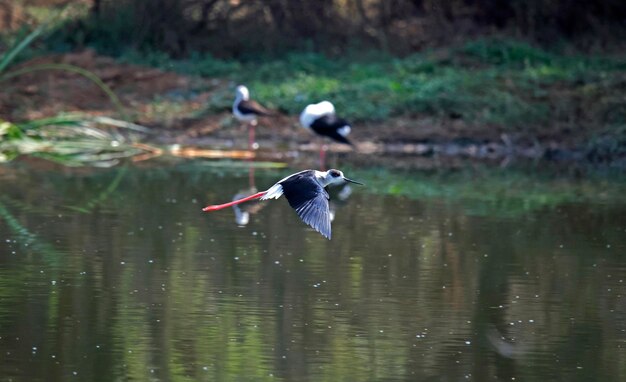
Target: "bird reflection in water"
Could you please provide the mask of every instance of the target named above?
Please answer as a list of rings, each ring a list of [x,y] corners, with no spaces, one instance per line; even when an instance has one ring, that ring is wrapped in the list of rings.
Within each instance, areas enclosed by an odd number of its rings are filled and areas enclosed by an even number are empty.
[[[249,203],[241,206],[237,204],[232,206],[235,216],[235,221],[238,227],[243,227],[249,224],[251,214],[255,214],[265,207],[265,204],[261,203]],[[238,191],[233,197],[233,201],[241,199],[259,192],[255,185],[255,166],[249,166],[248,171],[248,188]]]
[[[255,214],[265,207],[265,204],[259,203],[251,203],[242,206],[238,205],[233,205],[232,207],[235,214],[235,221],[237,225],[241,227],[245,226],[249,223],[251,214]],[[255,187],[246,189],[240,191],[233,196],[233,201],[236,200],[241,199],[259,192]]]

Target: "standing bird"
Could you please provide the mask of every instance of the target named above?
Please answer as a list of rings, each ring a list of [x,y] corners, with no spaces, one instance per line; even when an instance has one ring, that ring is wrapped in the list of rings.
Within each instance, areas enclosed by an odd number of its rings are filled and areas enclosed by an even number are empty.
[[[319,136],[326,137],[343,144],[354,146],[347,138],[351,130],[350,124],[345,120],[336,116],[334,105],[328,101],[323,101],[316,104],[308,104],[300,115],[300,122],[302,126],[310,130]],[[325,153],[326,148],[323,144],[320,150],[320,157],[321,165],[324,166]]]
[[[249,136],[249,149],[254,149],[258,148],[258,144],[255,141],[255,127],[257,123],[257,117],[262,116],[269,116],[273,114],[272,112],[264,107],[254,100],[250,100],[249,91],[247,87],[243,85],[239,85],[236,89],[236,97],[232,107],[232,111],[235,118],[241,122],[245,122],[249,124],[249,128],[248,132]]]
[[[362,183],[346,178],[340,170],[332,169],[327,171],[305,170],[291,175],[279,181],[267,190],[252,195],[244,198],[220,205],[209,205],[202,210],[208,212],[222,209],[257,198],[262,200],[277,199],[284,194],[290,205],[304,222],[328,239],[331,239],[331,222],[329,206],[329,195],[325,189],[327,185],[349,182],[362,185]]]

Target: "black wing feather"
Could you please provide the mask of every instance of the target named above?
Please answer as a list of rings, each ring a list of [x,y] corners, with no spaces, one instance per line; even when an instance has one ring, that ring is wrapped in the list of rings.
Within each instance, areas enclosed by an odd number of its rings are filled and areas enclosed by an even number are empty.
[[[327,238],[331,239],[331,227],[329,207],[329,195],[314,178],[313,174],[309,171],[305,171],[294,175],[286,179],[280,183],[283,188],[283,192],[291,207],[295,209],[300,218],[307,224]]]
[[[314,132],[320,135],[328,137],[340,143],[351,145],[353,144],[345,137],[338,133],[339,129],[349,124],[346,120],[337,117],[333,114],[328,114],[318,118],[314,120],[310,127]]]
[[[267,116],[271,115],[271,112],[257,102],[252,100],[241,100],[237,106],[238,110],[243,114],[251,114]]]

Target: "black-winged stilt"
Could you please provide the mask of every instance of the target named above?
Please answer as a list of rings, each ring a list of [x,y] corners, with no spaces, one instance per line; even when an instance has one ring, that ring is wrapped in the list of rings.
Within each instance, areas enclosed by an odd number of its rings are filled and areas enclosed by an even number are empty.
[[[272,112],[264,107],[254,100],[250,100],[249,91],[247,87],[243,85],[239,85],[236,89],[236,97],[232,107],[232,111],[235,118],[241,122],[245,122],[249,124],[248,135],[249,133],[249,149],[254,149],[258,148],[258,144],[255,141],[255,127],[257,123],[257,118],[260,116],[269,116],[273,114]]]
[[[310,130],[319,136],[329,138],[336,142],[349,145],[354,146],[347,137],[351,130],[350,124],[344,119],[337,117],[334,106],[330,101],[323,101],[318,103],[307,105],[300,115],[300,122],[302,126]],[[320,157],[321,165],[324,166],[325,148],[323,144],[320,150]]]
[[[346,178],[340,170],[332,169],[327,171],[305,170],[291,175],[279,181],[267,190],[228,203],[217,205],[210,205],[202,209],[207,212],[218,210],[251,200],[259,198],[262,200],[277,199],[284,194],[290,205],[304,222],[328,239],[331,239],[331,218],[329,208],[329,195],[325,189],[327,185],[348,182],[362,185],[362,183]]]

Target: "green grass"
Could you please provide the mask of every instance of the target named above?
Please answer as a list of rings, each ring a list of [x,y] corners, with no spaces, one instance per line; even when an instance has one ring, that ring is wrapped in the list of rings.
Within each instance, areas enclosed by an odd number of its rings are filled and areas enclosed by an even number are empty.
[[[457,120],[486,129],[500,127],[534,137],[555,126],[565,127],[578,134],[579,141],[589,140],[589,150],[600,147],[603,153],[622,155],[626,134],[626,58],[565,54],[540,48],[523,42],[509,39],[479,39],[457,46],[428,51],[400,58],[379,52],[353,52],[341,57],[331,57],[316,53],[295,52],[276,58],[260,57],[242,61],[218,59],[209,54],[194,53],[188,59],[174,60],[164,53],[156,51],[140,52],[126,48],[102,46],[116,40],[110,36],[99,40],[102,44],[92,46],[103,52],[116,53],[119,61],[150,66],[187,75],[226,79],[232,84],[212,92],[205,113],[230,109],[235,84],[247,84],[254,98],[271,107],[293,115],[298,114],[307,104],[325,99],[331,100],[341,115],[356,122],[370,121],[382,122],[395,116],[436,118],[442,120]],[[50,49],[58,49],[59,36],[42,41]],[[28,56],[29,42],[19,52]],[[117,105],[115,94],[107,92]],[[69,49],[78,42],[67,42]],[[168,108],[177,106],[168,104],[161,105]],[[611,138],[618,142],[617,146],[611,143]]]
[[[497,125],[519,128],[549,123],[574,124],[588,121],[598,126],[626,124],[625,111],[611,114],[615,104],[624,97],[623,83],[626,60],[597,57],[571,56],[550,52],[519,41],[491,39],[484,39],[467,43],[459,47],[422,53],[403,58],[394,58],[384,54],[361,57],[355,54],[345,57],[332,58],[316,53],[292,53],[279,59],[252,61],[232,61],[220,60],[208,55],[195,55],[185,60],[171,60],[164,54],[157,53],[141,54],[130,52],[120,57],[123,61],[154,66],[190,75],[225,78],[235,83],[246,83],[255,97],[267,104],[291,114],[298,114],[306,104],[324,99],[332,100],[342,115],[357,121],[381,121],[396,115],[424,115],[445,118],[461,119],[470,123]],[[217,93],[210,106],[214,109],[226,108],[231,104],[232,89],[224,89],[223,94]],[[584,113],[576,122],[571,118],[582,108]]]
[[[127,122],[106,117],[93,117],[77,114],[68,114],[20,123],[12,123],[0,120],[0,163],[10,161],[21,155],[28,155],[45,159],[67,166],[83,166],[108,167],[116,165],[125,159],[146,153],[146,146],[136,146],[139,135],[135,132],[147,132],[144,128]]]
[[[625,88],[626,56],[612,58],[577,54],[566,54],[509,38],[484,38],[400,58],[369,50],[353,51],[337,57],[330,57],[317,53],[297,52],[284,54],[278,58],[259,56],[240,61],[218,59],[209,54],[194,52],[187,59],[173,60],[164,52],[149,49],[150,44],[133,47],[128,38],[128,30],[134,30],[132,8],[101,20],[89,18],[88,6],[77,4],[52,12],[46,7],[27,7],[30,16],[50,25],[53,18],[55,26],[35,48],[29,47],[21,56],[28,56],[31,51],[69,51],[87,45],[103,54],[115,56],[126,62],[151,66],[184,74],[228,79],[234,83],[247,83],[256,99],[290,114],[297,114],[309,103],[325,99],[333,101],[341,114],[355,121],[382,121],[396,115],[460,119],[468,123],[504,126],[514,129],[529,128],[540,131],[542,125],[558,123],[571,127],[588,126],[621,130],[626,124]],[[232,88],[214,95],[208,111],[228,108],[232,101]],[[86,28],[71,27],[76,21],[85,19]]]
[[[249,85],[254,97],[289,114],[298,114],[307,104],[324,99],[330,99],[344,116],[355,121],[383,121],[395,115],[422,116],[462,120],[467,123],[505,126],[512,130],[529,128],[539,132],[542,125],[558,123],[569,126],[618,127],[626,125],[626,111],[624,106],[626,57],[607,57],[567,54],[540,48],[521,41],[503,38],[478,39],[461,44],[399,58],[380,52],[349,52],[343,56],[331,57],[318,53],[296,52],[285,54],[278,58],[258,57],[243,61],[219,59],[204,53],[192,53],[189,58],[176,60],[159,51],[137,51],[119,42],[125,40],[111,31],[124,30],[113,25],[102,25],[92,30],[91,46],[103,54],[115,54],[121,61],[155,67],[188,75],[226,79],[234,84],[243,83]],[[49,33],[42,42],[43,46],[56,51],[71,50],[73,46],[83,46],[79,36],[63,37],[63,28],[58,28],[59,33]],[[214,94],[207,111],[227,109],[232,101],[232,88]],[[127,22],[121,15],[118,21],[123,24]],[[75,14],[82,10],[71,10]]]
[[[17,123],[6,121],[0,118],[0,163],[9,161],[21,155],[29,155],[53,161],[69,166],[95,166],[106,167],[116,165],[123,159],[146,153],[146,146],[136,146],[136,134],[122,134],[121,129],[133,132],[147,133],[147,129],[126,121],[107,117],[75,114],[60,114],[56,116]],[[12,43],[12,47],[0,56],[0,83],[25,74],[43,70],[71,72],[82,76],[96,84],[108,97],[121,115],[126,116],[123,107],[117,96],[101,79],[91,72],[77,66],[62,64],[27,65],[18,69],[12,69],[19,56],[47,31],[49,23],[45,23]]]

